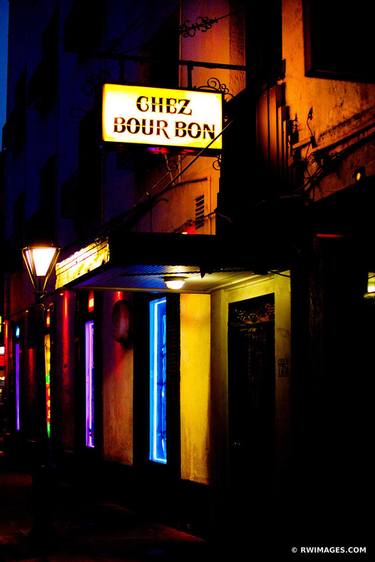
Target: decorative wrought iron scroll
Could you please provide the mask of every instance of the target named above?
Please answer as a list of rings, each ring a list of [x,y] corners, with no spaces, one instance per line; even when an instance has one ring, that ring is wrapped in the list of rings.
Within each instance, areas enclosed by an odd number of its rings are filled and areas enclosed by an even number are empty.
[[[206,16],[199,16],[195,23],[190,23],[190,20],[186,20],[183,24],[180,25],[178,29],[179,33],[184,37],[194,37],[197,31],[206,32],[215,24],[222,18],[210,18]]]
[[[195,88],[201,90],[214,91],[219,93],[223,93],[225,101],[229,100],[225,98],[234,98],[233,94],[231,94],[227,85],[226,84],[221,82],[218,78],[214,77],[210,77],[204,85]]]

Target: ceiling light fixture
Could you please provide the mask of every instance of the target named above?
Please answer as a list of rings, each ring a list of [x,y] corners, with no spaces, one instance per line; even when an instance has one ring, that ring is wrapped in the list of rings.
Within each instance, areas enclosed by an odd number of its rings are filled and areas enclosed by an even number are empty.
[[[165,277],[164,278],[164,282],[167,288],[173,290],[177,290],[181,289],[184,285],[186,281],[187,278],[183,276],[167,276]]]

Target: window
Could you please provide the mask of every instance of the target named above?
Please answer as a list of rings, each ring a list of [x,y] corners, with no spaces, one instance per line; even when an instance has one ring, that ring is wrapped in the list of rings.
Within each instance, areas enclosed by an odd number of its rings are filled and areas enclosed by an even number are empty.
[[[167,406],[166,391],[167,357],[166,348],[167,344],[166,329],[167,331],[166,310],[166,298],[161,298],[150,301],[149,305],[150,325],[150,371],[149,375],[150,379],[149,396],[149,430],[150,434],[149,447],[149,460],[160,463],[167,463],[167,444],[166,440],[167,428],[167,419],[166,410]]]
[[[142,71],[141,81],[152,86],[172,88],[178,86],[178,64],[177,64],[179,48],[179,36],[178,31],[179,15],[177,9],[164,18],[163,22],[147,44],[144,45],[142,52],[144,56],[152,58],[153,62],[147,65],[142,65],[141,73]]]
[[[244,7],[246,16],[246,24],[247,28],[246,35],[246,58],[249,63],[251,70],[250,74],[255,74],[256,79],[252,81],[251,88],[258,87],[262,90],[264,85],[270,86],[276,84],[278,79],[282,78],[284,74],[284,70],[282,60],[282,31],[281,0],[269,0],[266,2],[260,2],[254,3],[246,2]]]
[[[43,235],[50,239],[56,239],[56,203],[57,171],[57,155],[51,155],[42,168],[40,174],[40,218],[43,225]]]
[[[77,177],[77,173],[75,172],[61,185],[60,209],[61,217],[65,219],[74,219],[77,213],[75,203],[77,195],[77,188],[78,184]]]
[[[82,56],[96,50],[100,47],[105,17],[105,2],[102,0],[92,0],[89,2],[82,0],[74,0],[71,10],[66,19],[64,27],[64,46],[66,51],[77,53]]]
[[[39,205],[38,210],[33,213],[26,223],[26,239],[36,238],[43,239],[56,239],[56,202],[57,180],[57,160],[56,155],[49,157],[41,169],[40,174]]]
[[[3,130],[3,143],[6,148],[12,150],[15,155],[18,155],[26,143],[27,131],[26,102],[27,96],[27,87],[26,70],[23,70],[17,82],[15,90],[15,101],[13,110],[9,114]]]
[[[13,206],[13,222],[12,220],[13,228],[13,239],[15,247],[20,247],[23,245],[25,236],[25,194],[23,191],[15,200]]]
[[[94,390],[94,320],[88,320],[85,324],[85,442],[87,447],[94,448],[95,446],[94,417],[95,413]]]
[[[373,50],[373,19],[370,15],[370,3],[364,0],[358,0],[353,6],[345,4],[338,0],[327,2],[323,0],[303,0],[305,55],[305,72],[307,76],[311,76],[374,82],[375,77],[374,66],[370,58]]]
[[[42,116],[46,115],[53,107],[57,98],[58,92],[58,77],[59,73],[58,69],[59,55],[59,20],[58,13],[56,10],[43,34],[42,45],[42,58],[30,79],[29,84],[29,103],[33,105]]]
[[[90,236],[92,233],[100,224],[102,211],[101,206],[101,178],[102,174],[101,165],[101,155],[98,141],[100,128],[100,112],[97,110],[92,110],[83,117],[80,124],[79,135],[79,149],[77,177],[77,189],[73,211],[74,215],[75,227],[79,236],[84,237]],[[83,214],[80,209],[86,209]]]

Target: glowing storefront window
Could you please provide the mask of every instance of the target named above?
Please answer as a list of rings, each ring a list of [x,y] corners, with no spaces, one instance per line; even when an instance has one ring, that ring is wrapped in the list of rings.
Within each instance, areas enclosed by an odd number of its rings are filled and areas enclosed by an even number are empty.
[[[51,400],[50,383],[51,361],[51,342],[50,335],[46,334],[44,338],[44,344],[45,366],[45,382],[46,404],[46,428],[48,437],[50,438],[51,430]]]
[[[150,422],[149,426],[150,434],[150,442],[149,459],[155,462],[162,463],[167,463],[166,425],[167,421],[166,416],[166,298],[151,300],[149,307],[150,317],[150,409],[149,413],[150,417]]]
[[[91,448],[95,447],[94,420],[94,320],[90,320],[85,323],[85,395],[86,411],[85,440],[86,446]]]

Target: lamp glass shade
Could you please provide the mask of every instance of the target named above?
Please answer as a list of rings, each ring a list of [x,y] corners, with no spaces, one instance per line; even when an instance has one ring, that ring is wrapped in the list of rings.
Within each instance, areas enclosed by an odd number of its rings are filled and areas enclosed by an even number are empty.
[[[43,292],[45,287],[52,272],[53,268],[56,263],[60,250],[56,247],[49,245],[38,245],[26,247],[22,251],[23,257],[31,280],[34,287],[37,292]]]
[[[44,277],[47,273],[51,263],[54,257],[56,252],[56,248],[48,247],[38,247],[27,250],[27,257],[28,261],[34,262],[35,268],[35,272],[36,276],[40,277]]]

